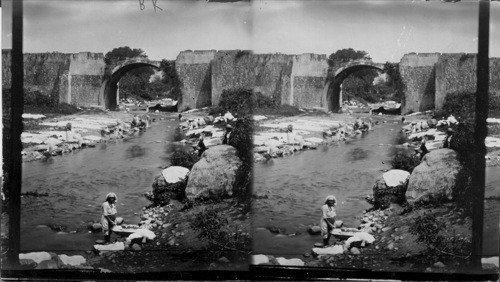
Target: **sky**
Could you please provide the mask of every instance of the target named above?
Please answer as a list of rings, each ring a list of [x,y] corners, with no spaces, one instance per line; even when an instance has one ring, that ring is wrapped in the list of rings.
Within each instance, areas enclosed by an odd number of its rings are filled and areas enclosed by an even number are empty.
[[[280,0],[267,1],[261,0],[227,3],[213,3],[202,0],[176,1],[156,0],[156,5],[161,9],[154,9],[153,0],[143,0],[142,10],[139,0],[106,1],[102,0],[25,0],[24,11],[24,52],[58,52],[73,53],[85,51],[106,53],[116,47],[125,46],[142,49],[152,60],[175,59],[182,50],[216,50],[249,49],[257,53],[274,53],[297,54],[306,53],[329,54],[343,48],[367,51],[375,62],[398,62],[406,52],[425,53],[429,52],[450,53],[464,52],[477,53],[478,11],[478,2],[469,0],[453,3],[444,3],[440,1],[394,0],[389,1],[375,0],[338,0],[302,1]],[[490,57],[500,57],[500,1],[491,2],[490,23]],[[11,1],[2,1],[2,48],[11,48]]]

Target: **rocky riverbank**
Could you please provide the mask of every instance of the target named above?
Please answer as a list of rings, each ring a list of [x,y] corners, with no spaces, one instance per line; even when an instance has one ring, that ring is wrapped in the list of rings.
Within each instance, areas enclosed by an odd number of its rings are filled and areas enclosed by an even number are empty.
[[[423,136],[428,136],[427,147],[431,152],[423,160],[422,168],[416,167],[414,174],[400,170],[390,170],[374,182],[373,194],[366,199],[374,205],[374,209],[365,211],[359,218],[361,224],[357,226],[337,228],[333,233],[337,238],[330,246],[324,247],[322,243],[318,243],[299,257],[276,257],[259,253],[252,257],[252,264],[257,265],[316,266],[325,267],[368,269],[382,271],[415,271],[459,273],[464,271],[467,255],[453,255],[447,248],[445,242],[443,250],[434,250],[432,246],[419,241],[418,232],[410,230],[411,223],[422,220],[426,215],[430,215],[439,223],[439,235],[461,244],[470,243],[471,233],[471,218],[456,204],[452,190],[460,169],[454,167],[460,163],[452,150],[441,148],[446,135],[443,128],[457,122],[451,117],[445,121],[433,121],[429,114],[406,116],[402,126],[410,141],[402,147],[418,147]],[[483,270],[494,271],[498,269],[498,262],[494,266],[489,259],[483,259]],[[309,226],[307,231],[312,236],[316,236],[321,241],[319,226]],[[407,198],[414,202],[418,201],[424,206],[411,209],[407,208]],[[431,201],[438,198],[443,200],[441,205],[431,205]],[[492,123],[489,119],[489,127],[491,133]],[[439,185],[439,189],[429,188]],[[438,255],[429,255],[432,251]],[[397,119],[401,124],[401,116]],[[322,130],[316,130],[318,135]],[[427,172],[434,171],[433,175]]]
[[[136,112],[118,112],[95,110],[83,110],[82,112],[75,114],[50,118],[43,115],[39,115],[23,114],[23,121],[25,129],[21,136],[21,141],[23,145],[22,155],[23,161],[33,161],[70,153],[82,149],[95,147],[97,143],[112,142],[130,136],[139,131],[154,124],[155,121],[167,118],[173,118],[163,114]],[[131,125],[135,115],[146,123],[144,127],[138,127]]]

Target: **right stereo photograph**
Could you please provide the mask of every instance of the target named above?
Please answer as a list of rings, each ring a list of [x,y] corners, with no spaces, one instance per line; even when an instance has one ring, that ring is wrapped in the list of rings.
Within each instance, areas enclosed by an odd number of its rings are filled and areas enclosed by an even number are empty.
[[[256,105],[254,109],[254,176],[252,202],[253,253],[251,263],[258,278],[276,275],[277,268],[306,269],[312,273],[321,270],[363,277],[393,273],[401,275],[419,273],[430,279],[444,273],[450,275],[498,274],[500,174],[500,12],[500,4],[469,1],[254,1],[253,6],[253,53],[246,58],[245,64],[252,67]]]

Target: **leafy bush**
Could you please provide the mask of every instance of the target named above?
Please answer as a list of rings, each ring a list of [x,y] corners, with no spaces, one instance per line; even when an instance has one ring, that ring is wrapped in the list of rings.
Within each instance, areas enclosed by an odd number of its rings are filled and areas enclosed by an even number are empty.
[[[58,97],[56,97],[52,95],[48,95],[41,92],[37,90],[24,89],[24,104],[28,106],[47,107],[55,107],[58,103]]]
[[[435,214],[431,213],[427,213],[422,216],[418,216],[409,228],[410,233],[411,233],[417,237],[416,241],[424,244],[427,248],[424,252],[426,257],[434,261],[446,258],[465,259],[470,256],[472,244],[469,238],[455,234],[450,234],[446,227],[446,222],[437,219]]]
[[[151,201],[152,201],[154,206],[164,206],[170,203],[171,198],[174,198],[178,200],[182,200],[185,196],[186,181],[180,182],[166,185],[168,186],[153,185],[153,190],[151,194],[150,193],[146,194],[146,198]]]
[[[225,251],[234,251],[249,252],[251,249],[251,239],[249,234],[242,232],[241,227],[236,224],[230,224],[228,215],[225,210],[220,210],[213,206],[209,206],[195,215],[194,219],[191,223],[191,225],[196,232],[198,232],[198,238],[207,242],[207,248],[213,253],[216,258],[219,254],[218,253]]]
[[[399,169],[407,171],[411,173],[415,167],[419,165],[420,163],[420,159],[416,154],[412,154],[402,151],[397,151],[395,155],[393,157],[391,161],[391,165],[393,169]]]
[[[241,88],[236,89],[223,90],[218,106],[224,111],[228,111],[232,113],[237,113],[238,117],[243,116],[248,116],[252,114],[253,105],[252,100],[252,90]]]
[[[193,152],[188,152],[180,150],[178,150],[173,153],[170,160],[172,166],[180,166],[185,167],[191,170],[193,166],[199,159],[198,155]]]

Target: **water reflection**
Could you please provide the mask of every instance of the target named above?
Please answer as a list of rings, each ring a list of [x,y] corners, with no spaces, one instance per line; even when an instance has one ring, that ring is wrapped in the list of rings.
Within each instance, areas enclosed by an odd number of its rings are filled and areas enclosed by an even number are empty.
[[[146,154],[146,150],[142,147],[139,145],[132,145],[132,146],[128,148],[125,152],[126,152],[126,157],[127,159],[132,158],[136,158],[144,156]]]
[[[368,151],[361,148],[354,148],[348,152],[348,160],[352,162],[353,161],[357,161],[365,159],[368,157],[369,153]]]

